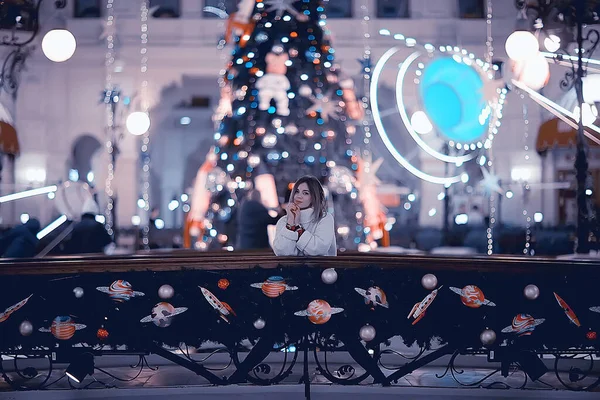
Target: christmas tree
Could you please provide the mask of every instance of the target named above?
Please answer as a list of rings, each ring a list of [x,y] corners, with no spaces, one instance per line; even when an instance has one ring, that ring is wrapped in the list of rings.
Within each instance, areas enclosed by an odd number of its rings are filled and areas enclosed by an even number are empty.
[[[224,40],[234,46],[231,58],[220,79],[221,97],[214,119],[216,124],[215,144],[208,159],[212,171],[199,176],[197,182],[203,184],[211,200],[192,215],[206,214],[201,224],[199,243],[201,248],[235,247],[235,211],[242,193],[253,186],[260,191],[264,205],[274,209],[287,202],[292,185],[298,177],[309,174],[318,177],[328,192],[329,207],[336,221],[338,249],[356,249],[364,239],[363,214],[355,179],[356,172],[359,168],[359,153],[355,147],[360,141],[356,128],[363,115],[363,106],[355,97],[353,80],[343,74],[335,61],[335,51],[331,44],[322,0],[243,0],[238,3],[237,12],[230,15]]]

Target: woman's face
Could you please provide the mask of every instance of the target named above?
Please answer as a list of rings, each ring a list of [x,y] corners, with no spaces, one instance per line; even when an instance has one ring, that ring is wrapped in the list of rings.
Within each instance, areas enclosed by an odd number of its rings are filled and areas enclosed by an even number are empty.
[[[311,207],[311,195],[307,183],[301,183],[296,189],[293,198],[293,202],[298,205],[301,209],[305,209]]]

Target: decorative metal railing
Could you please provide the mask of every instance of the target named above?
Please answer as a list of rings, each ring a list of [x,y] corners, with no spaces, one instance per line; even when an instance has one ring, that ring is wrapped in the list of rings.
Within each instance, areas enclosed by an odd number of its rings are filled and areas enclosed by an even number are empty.
[[[546,385],[547,366],[554,370],[553,382],[571,390],[592,390],[600,384],[600,373],[593,365],[600,352],[596,334],[600,329],[600,296],[596,290],[600,277],[600,262],[499,257],[459,258],[349,254],[336,257],[290,258],[252,253],[183,253],[96,258],[65,258],[0,262],[0,310],[0,334],[1,374],[14,390],[44,389],[64,378],[64,365],[57,370],[54,365],[66,363],[81,383],[69,383],[73,388],[96,387],[101,381],[85,376],[94,372],[93,357],[116,355],[137,355],[140,361],[131,367],[140,373],[149,367],[147,356],[154,353],[202,376],[208,384],[223,385],[246,382],[261,385],[276,384],[298,374],[309,392],[311,363],[326,382],[345,385],[372,383],[387,386],[446,355],[450,362],[439,378],[451,377],[463,386],[511,386],[502,377],[522,377],[524,388],[530,378]],[[464,379],[457,358],[486,355],[490,363],[490,373],[478,380]],[[407,346],[417,344],[420,349],[416,354],[404,354],[389,343],[400,337]],[[137,376],[117,377],[96,365],[96,376],[107,373],[115,382],[133,380]],[[190,347],[201,353],[208,343],[221,345],[203,354],[191,354]],[[347,354],[346,361],[331,356]],[[553,365],[542,362],[554,356]]]

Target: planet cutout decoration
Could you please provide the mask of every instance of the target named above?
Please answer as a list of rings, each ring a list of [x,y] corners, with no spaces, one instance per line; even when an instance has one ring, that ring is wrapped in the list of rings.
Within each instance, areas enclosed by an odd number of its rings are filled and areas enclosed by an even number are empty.
[[[258,288],[262,289],[262,291],[267,297],[274,298],[278,297],[288,290],[295,290],[299,289],[295,286],[291,286],[287,285],[283,277],[279,276],[270,276],[265,282],[259,283],[255,283],[251,284],[251,287]]]
[[[502,333],[515,333],[521,336],[526,336],[531,335],[537,326],[543,323],[546,319],[534,319],[531,315],[527,314],[519,314],[514,317],[511,325],[506,327],[502,329]]]
[[[103,328],[101,328],[97,330],[97,338],[100,340],[106,340],[109,336],[109,334],[107,330]]]
[[[380,288],[376,286],[372,286],[374,287],[370,287],[366,290],[359,288],[355,288],[355,291],[365,298],[365,304],[372,304],[373,308],[377,305],[386,308],[390,308],[384,291]]]
[[[490,115],[488,103],[483,93],[484,83],[481,74],[472,66],[458,61],[452,57],[439,57],[427,65],[423,71],[419,91],[424,110],[431,122],[438,128],[439,132],[449,140],[461,143],[469,143],[478,141],[487,134]]]
[[[80,330],[86,328],[86,325],[80,324],[76,324],[70,316],[57,316],[53,321],[50,328],[40,328],[39,331],[42,332],[50,332],[56,339],[63,340],[67,340],[72,338],[77,330]]]
[[[456,287],[450,287],[449,289],[460,296],[462,303],[466,306],[470,308],[478,308],[483,305],[490,306],[496,306],[495,303],[485,298],[484,294],[480,288],[474,285],[468,285],[461,289]]]
[[[182,307],[176,308],[169,303],[165,302],[159,302],[154,306],[150,315],[145,317],[139,321],[143,323],[153,322],[157,327],[165,328],[171,325],[172,321],[172,317],[187,311],[187,307]]]
[[[308,306],[305,310],[298,311],[294,313],[297,316],[307,316],[310,322],[317,325],[323,324],[329,321],[332,315],[343,312],[345,310],[342,308],[331,307],[327,301],[319,299],[317,299],[310,302]]]
[[[225,290],[229,287],[230,283],[228,279],[222,278],[221,280],[220,278],[217,284],[219,288],[220,289]]]
[[[122,280],[116,280],[108,287],[96,287],[97,290],[103,293],[107,293],[112,300],[121,303],[127,301],[134,297],[140,297],[145,295],[143,292],[133,291],[132,285],[128,281]]]

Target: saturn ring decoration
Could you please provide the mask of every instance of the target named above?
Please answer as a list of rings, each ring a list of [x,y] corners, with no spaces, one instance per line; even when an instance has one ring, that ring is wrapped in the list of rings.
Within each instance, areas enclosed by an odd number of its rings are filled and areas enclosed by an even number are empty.
[[[393,157],[407,170],[422,180],[448,186],[455,183],[468,181],[468,176],[463,173],[448,176],[430,175],[414,165],[401,153],[398,139],[393,137],[386,127],[392,125],[386,121],[386,116],[399,114],[411,140],[415,142],[421,150],[440,162],[460,166],[464,163],[474,159],[482,152],[490,148],[501,124],[503,106],[507,92],[506,85],[502,80],[494,79],[498,67],[479,59],[467,50],[454,46],[441,46],[437,48],[431,44],[419,45],[415,39],[398,34],[392,35],[388,30],[382,29],[380,35],[391,36],[409,49],[410,53],[406,58],[399,57],[402,48],[398,45],[386,51],[374,67],[370,91],[371,104],[374,123],[382,140]],[[398,69],[395,84],[396,103],[393,110],[380,109],[379,92],[382,73],[393,66]],[[453,151],[443,151],[444,146]]]
[[[96,289],[101,292],[108,294],[111,299],[116,302],[121,303],[129,300],[134,297],[140,297],[146,295],[142,292],[134,291],[131,284],[127,281],[123,280],[116,280],[108,287],[97,287]]]

